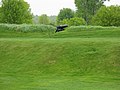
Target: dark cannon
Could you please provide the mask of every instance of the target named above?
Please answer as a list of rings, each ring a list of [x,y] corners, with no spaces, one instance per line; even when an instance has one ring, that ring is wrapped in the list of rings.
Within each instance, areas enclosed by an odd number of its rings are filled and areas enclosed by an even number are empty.
[[[62,31],[67,27],[69,26],[67,25],[61,25],[57,26],[56,32],[58,32]]]

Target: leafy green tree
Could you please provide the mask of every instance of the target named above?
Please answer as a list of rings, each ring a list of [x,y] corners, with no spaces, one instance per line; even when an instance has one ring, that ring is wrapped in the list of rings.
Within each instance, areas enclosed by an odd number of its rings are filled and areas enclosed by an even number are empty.
[[[94,17],[93,17],[92,21],[94,25],[108,26],[120,26],[120,6],[112,6],[108,7],[104,6],[100,8],[100,9]]]
[[[61,9],[58,15],[57,20],[58,23],[63,20],[65,19],[69,19],[74,17],[74,11],[73,11],[69,8],[65,8]]]
[[[2,23],[18,24],[27,23],[32,23],[32,15],[30,11],[29,4],[23,0],[2,0],[1,12],[2,16]]]
[[[95,15],[97,11],[98,11],[101,6],[103,6],[104,1],[107,1],[105,0],[75,0],[75,2],[77,9],[77,16],[79,17],[83,17],[87,23],[87,25],[90,21],[93,15]]]
[[[48,25],[49,23],[49,19],[47,15],[45,14],[41,15],[39,18],[39,22],[40,24],[44,24]]]
[[[86,23],[84,19],[83,18],[75,17],[74,18],[66,19],[65,18],[62,22],[61,20],[61,24],[66,24],[70,26],[74,26],[85,25]]]

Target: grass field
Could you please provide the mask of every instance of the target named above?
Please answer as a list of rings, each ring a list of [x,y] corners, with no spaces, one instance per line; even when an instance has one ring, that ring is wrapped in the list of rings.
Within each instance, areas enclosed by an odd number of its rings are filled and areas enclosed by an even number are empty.
[[[53,34],[53,35],[37,33],[25,33],[5,32],[1,31],[0,34],[0,90],[120,90],[120,30],[113,29],[115,30],[98,30],[88,31],[70,32],[66,31],[58,33]]]

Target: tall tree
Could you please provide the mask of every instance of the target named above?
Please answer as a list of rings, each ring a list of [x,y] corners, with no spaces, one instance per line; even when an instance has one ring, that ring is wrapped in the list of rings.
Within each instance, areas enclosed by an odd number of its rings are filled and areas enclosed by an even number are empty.
[[[39,22],[40,24],[44,24],[48,25],[49,23],[49,18],[46,14],[42,14],[39,18]]]
[[[97,11],[98,11],[101,6],[103,6],[104,1],[107,1],[107,0],[75,0],[75,3],[77,8],[77,16],[82,17],[85,19],[86,22],[87,22],[87,25],[90,21],[93,15],[95,15]],[[109,0],[108,1],[109,1]]]
[[[4,23],[17,24],[28,23],[32,23],[32,15],[30,11],[29,4],[23,0],[2,0],[1,12],[2,16],[2,22]]]
[[[69,8],[65,8],[61,9],[58,15],[57,20],[58,23],[63,20],[65,19],[69,19],[74,17],[74,11],[73,11]]]

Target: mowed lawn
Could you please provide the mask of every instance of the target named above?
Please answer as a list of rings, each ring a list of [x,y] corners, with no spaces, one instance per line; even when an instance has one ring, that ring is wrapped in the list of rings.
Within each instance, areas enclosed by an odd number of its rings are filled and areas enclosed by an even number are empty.
[[[112,35],[112,33],[106,37],[97,37],[97,35],[93,35],[96,37],[79,37],[77,32],[77,37],[73,36],[67,38],[67,35],[65,34],[64,38],[60,38],[60,36],[58,32],[57,34],[55,34],[54,38],[38,38],[30,37],[30,38],[23,36],[25,37],[5,37],[4,39],[3,35],[0,39],[0,90],[120,90],[120,38],[116,32],[117,36],[117,37]]]

